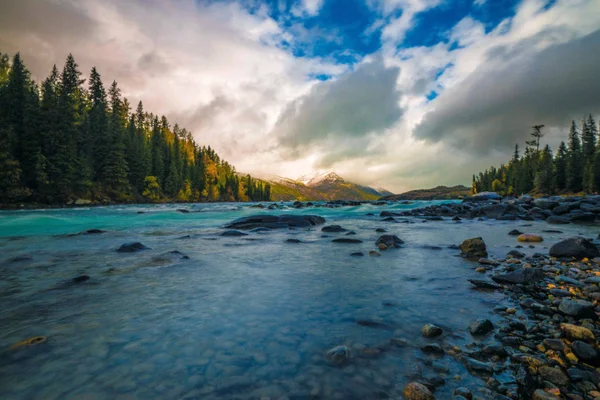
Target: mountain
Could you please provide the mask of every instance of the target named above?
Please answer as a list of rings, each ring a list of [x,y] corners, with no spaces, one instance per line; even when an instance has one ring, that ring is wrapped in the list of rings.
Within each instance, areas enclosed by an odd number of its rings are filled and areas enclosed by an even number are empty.
[[[384,189],[376,189],[366,186],[362,186],[345,180],[334,172],[330,172],[313,176],[302,176],[296,180],[275,176],[271,176],[263,181],[270,184],[271,188],[271,196],[274,201],[294,201],[292,200],[307,201],[312,200],[317,201],[321,200],[325,201],[330,200],[376,200],[383,196],[392,194]]]
[[[465,197],[471,195],[471,188],[461,185],[451,187],[439,186],[429,189],[421,189],[409,191],[401,194],[384,196],[380,199],[384,200],[425,200],[448,199],[455,199]]]

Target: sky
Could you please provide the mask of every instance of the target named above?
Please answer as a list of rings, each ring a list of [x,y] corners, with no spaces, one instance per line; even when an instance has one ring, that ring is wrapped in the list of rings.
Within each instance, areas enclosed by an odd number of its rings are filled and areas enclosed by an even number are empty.
[[[570,121],[591,113],[600,119],[600,0],[127,0],[0,0],[0,52],[20,53],[35,79],[42,81],[55,63],[60,69],[71,52],[86,77],[95,65],[106,86],[115,79],[132,105],[142,99],[145,108],[191,130],[198,144],[210,145],[239,171],[261,177],[280,176],[294,178],[332,171],[351,181],[397,192],[440,185],[469,184],[473,173],[508,160],[516,143],[523,145],[533,125],[545,124],[543,142],[555,147],[566,137]]]

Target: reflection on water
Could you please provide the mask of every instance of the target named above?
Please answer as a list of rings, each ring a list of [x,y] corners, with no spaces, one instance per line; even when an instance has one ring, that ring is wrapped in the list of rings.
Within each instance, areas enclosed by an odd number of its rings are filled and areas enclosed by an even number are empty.
[[[330,240],[345,233],[332,233],[325,237],[319,228],[257,232],[245,237],[220,237],[221,226],[232,219],[264,211],[237,204],[204,204],[186,208],[201,212],[183,213],[175,211],[183,205],[133,206],[0,213],[0,399],[112,399],[124,394],[129,399],[257,398],[318,398],[361,399],[396,398],[415,373],[443,377],[446,383],[436,391],[439,398],[448,398],[456,386],[483,387],[483,380],[471,376],[451,357],[432,358],[419,349],[426,341],[419,332],[425,323],[434,323],[445,329],[439,344],[463,346],[473,340],[466,329],[471,320],[484,317],[494,319],[491,308],[506,301],[501,294],[473,291],[466,279],[477,276],[474,265],[456,256],[457,251],[447,247],[469,237],[482,236],[495,257],[502,257],[516,241],[506,233],[523,222],[433,221],[396,224],[379,221],[378,212],[409,205],[379,207],[370,205],[338,209],[276,210],[271,213],[314,213],[355,232],[360,244],[333,244]],[[375,250],[378,227],[405,240],[404,248],[383,252],[381,257],[350,257],[351,252]],[[350,348],[351,362],[340,366],[329,365],[324,352],[339,344]],[[530,252],[541,251],[560,238],[588,229],[569,225],[560,233],[543,233],[546,241]],[[137,240],[151,249],[137,253],[116,253],[118,246]],[[34,336],[47,336],[46,343],[10,349],[13,344]],[[534,222],[526,231],[538,234],[548,226]],[[69,235],[90,229],[103,229],[106,233]],[[285,243],[288,238],[299,238],[303,243]]]

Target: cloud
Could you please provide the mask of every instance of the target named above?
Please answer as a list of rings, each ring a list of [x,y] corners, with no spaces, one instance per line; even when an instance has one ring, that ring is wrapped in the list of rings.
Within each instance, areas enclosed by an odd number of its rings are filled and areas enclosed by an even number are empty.
[[[350,148],[366,150],[364,140],[374,135],[380,134],[397,122],[403,114],[399,106],[400,94],[396,89],[396,84],[400,70],[394,66],[386,67],[380,59],[362,63],[355,71],[346,74],[338,79],[314,85],[310,92],[290,103],[280,116],[274,129],[274,133],[278,139],[278,144],[297,153],[315,147],[331,146],[331,150],[343,158],[347,157],[355,153]],[[338,157],[327,156],[326,164],[331,165]]]
[[[565,126],[569,120],[600,109],[600,81],[597,76],[600,63],[600,30],[589,35],[566,43],[552,45],[536,53],[537,40],[526,40],[513,46],[498,46],[489,50],[487,62],[478,67],[469,77],[446,91],[436,99],[435,109],[426,114],[422,122],[415,130],[416,137],[435,142],[444,141],[456,147],[474,150],[485,154],[494,149],[510,148],[530,132],[530,127],[535,124],[545,124],[549,126]]]

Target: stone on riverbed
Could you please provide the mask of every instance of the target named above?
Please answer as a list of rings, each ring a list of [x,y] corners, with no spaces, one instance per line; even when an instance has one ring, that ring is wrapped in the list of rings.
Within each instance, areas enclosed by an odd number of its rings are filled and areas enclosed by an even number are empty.
[[[271,215],[257,215],[253,216],[243,217],[233,221],[229,224],[225,226],[225,228],[247,230],[260,227],[264,227],[273,229],[278,228],[305,227],[309,227],[325,223],[325,219],[323,217],[315,215],[283,215],[279,216]]]
[[[590,258],[591,259],[598,256],[600,254],[596,246],[590,241],[582,237],[573,237],[557,243],[552,246],[549,252],[550,256],[559,258],[564,257],[572,257],[576,259]]]
[[[492,276],[492,279],[496,282],[500,283],[523,284],[536,282],[543,279],[545,277],[544,273],[536,268],[522,268],[506,274],[500,275]]]
[[[228,230],[221,233],[220,236],[231,237],[237,237],[246,236],[249,234],[236,230]]]
[[[470,324],[469,329],[470,333],[475,336],[480,336],[485,335],[490,332],[494,329],[492,322],[486,319],[479,319],[475,321],[474,321]]]
[[[564,323],[561,325],[561,329],[566,337],[571,340],[580,340],[593,343],[595,340],[594,333],[593,335],[592,331],[584,327],[572,324]]]
[[[330,364],[337,365],[341,365],[345,364],[349,361],[350,357],[350,353],[349,348],[343,345],[334,347],[326,352],[325,357]]]
[[[375,244],[378,246],[383,243],[387,248],[394,247],[400,247],[404,242],[399,238],[395,235],[383,235],[378,238],[378,239]]]
[[[591,365],[596,366],[600,366],[600,356],[598,350],[586,343],[581,341],[574,341],[572,344],[572,349],[574,354],[582,361]]]
[[[434,337],[440,336],[443,332],[442,328],[432,324],[427,324],[423,326],[422,331],[423,336],[431,338]]]
[[[424,385],[418,382],[411,382],[404,387],[403,392],[404,399],[409,400],[435,400],[434,396],[428,388]]]
[[[491,281],[486,280],[472,279],[468,279],[468,281],[478,288],[489,289],[500,289],[503,287]]]
[[[564,224],[570,224],[570,222],[567,218],[559,216],[551,216],[547,218],[546,221],[549,224],[557,224],[555,225]]]
[[[338,238],[331,241],[334,243],[338,243],[353,244],[362,243],[363,241],[359,239],[347,238]]]
[[[595,319],[596,315],[594,309],[594,304],[588,301],[575,299],[573,300],[566,298],[561,301],[558,308],[563,314],[568,315],[574,317],[578,319],[585,318],[591,318]]]
[[[542,242],[543,240],[542,236],[534,234],[527,234],[525,233],[518,236],[517,239],[520,242]]]
[[[132,243],[127,243],[122,245],[116,250],[117,252],[126,253],[130,253],[137,252],[145,250],[148,250],[149,248],[139,242],[130,242]]]
[[[322,228],[321,231],[331,233],[344,232],[348,230],[344,228],[339,225],[330,225]]]
[[[512,230],[507,234],[513,236],[518,236],[522,234],[523,233],[518,230],[514,229],[515,230]]]
[[[463,241],[459,247],[463,256],[470,258],[487,258],[488,254],[487,252],[485,243],[481,237],[476,237],[478,238],[473,238]]]
[[[539,369],[539,373],[542,378],[543,379],[552,383],[559,386],[567,386],[570,381],[568,377],[559,367],[554,367],[544,366]]]

